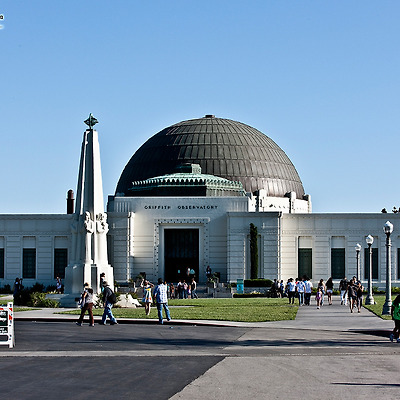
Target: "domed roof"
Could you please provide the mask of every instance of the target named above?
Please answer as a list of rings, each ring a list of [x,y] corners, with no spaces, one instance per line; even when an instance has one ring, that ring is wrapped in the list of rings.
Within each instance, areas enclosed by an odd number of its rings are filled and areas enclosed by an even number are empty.
[[[304,194],[304,189],[299,176],[294,166],[283,150],[271,139],[256,129],[245,124],[227,119],[217,118],[211,115],[207,115],[203,118],[189,120],[180,122],[164,129],[147,140],[136,152],[129,161],[121,175],[115,193],[129,195],[128,190],[133,186],[132,182],[172,173],[178,165],[185,163],[200,164],[203,173],[218,176],[233,181],[240,181],[247,192],[254,192],[264,188],[269,196],[282,197],[289,192],[295,192],[297,198],[302,198]]]

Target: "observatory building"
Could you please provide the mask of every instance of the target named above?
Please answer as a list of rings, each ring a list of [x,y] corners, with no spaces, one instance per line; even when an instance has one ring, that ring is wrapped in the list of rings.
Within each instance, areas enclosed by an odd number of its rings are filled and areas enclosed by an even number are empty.
[[[223,283],[250,277],[250,223],[257,228],[259,278],[286,280],[306,275],[314,281],[333,277],[334,281],[355,275],[365,282],[368,276],[370,254],[364,238],[372,234],[372,266],[374,286],[384,286],[386,279],[386,258],[384,225],[388,214],[312,213],[311,197],[305,191],[298,172],[284,151],[270,138],[253,127],[237,121],[206,115],[205,117],[179,122],[158,132],[136,150],[122,172],[113,195],[109,195],[106,211],[102,202],[101,167],[97,132],[91,124],[84,134],[77,190],[77,203],[74,211],[69,200],[69,214],[0,215],[0,285],[12,284],[16,277],[23,277],[25,287],[38,282],[52,285],[56,276],[65,278],[66,290],[74,294],[85,280],[97,288],[99,272],[105,272],[109,280],[125,283],[143,273],[153,282],[160,276],[169,282],[175,282],[184,277],[188,268],[193,270],[199,282],[206,282],[206,266],[218,273]],[[395,231],[392,235],[392,282],[400,284],[400,226],[398,214],[390,214]],[[358,242],[362,245],[358,264],[355,247]]]

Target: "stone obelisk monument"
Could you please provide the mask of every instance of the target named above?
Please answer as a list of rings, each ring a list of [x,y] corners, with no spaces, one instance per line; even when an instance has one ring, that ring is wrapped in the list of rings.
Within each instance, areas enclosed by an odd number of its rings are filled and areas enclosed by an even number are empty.
[[[91,114],[85,122],[89,128],[84,132],[82,146],[77,188],[76,207],[71,226],[72,233],[70,258],[65,277],[65,293],[67,294],[79,296],[82,291],[84,283],[89,283],[93,289],[95,294],[99,292],[100,273],[104,272],[107,281],[112,288],[114,282],[113,269],[108,262],[106,237],[108,230],[107,215],[104,211],[104,205],[98,132],[92,128],[98,122]]]

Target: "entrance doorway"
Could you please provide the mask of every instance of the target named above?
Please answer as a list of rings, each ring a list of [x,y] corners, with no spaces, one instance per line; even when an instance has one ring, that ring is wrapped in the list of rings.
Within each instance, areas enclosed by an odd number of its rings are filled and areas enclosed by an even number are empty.
[[[199,271],[199,229],[164,229],[164,253],[165,279],[169,282],[176,282],[181,279],[188,281],[188,276],[187,272],[188,268],[194,271],[194,275],[190,273],[190,278],[194,276],[198,279]]]

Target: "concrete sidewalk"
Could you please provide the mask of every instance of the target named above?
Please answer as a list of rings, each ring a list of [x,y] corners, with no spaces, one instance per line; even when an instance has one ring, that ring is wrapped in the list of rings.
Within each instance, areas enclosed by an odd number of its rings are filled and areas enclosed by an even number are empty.
[[[318,310],[313,301],[311,306],[304,306],[300,307],[295,320],[249,323],[245,322],[225,321],[203,320],[173,320],[172,324],[210,325],[217,326],[243,327],[252,328],[264,328],[311,329],[342,331],[374,331],[391,330],[393,327],[393,322],[389,320],[383,320],[363,307],[361,313],[351,313],[348,306],[340,305],[340,298],[337,296],[333,296],[333,306],[325,305]],[[58,314],[64,311],[75,310],[58,308],[54,309],[44,309],[16,312],[15,317],[16,320],[32,321],[76,321],[78,317],[76,315]],[[153,324],[158,322],[157,319],[139,319],[119,318],[118,321],[125,324]],[[101,317],[95,317],[95,322],[100,322]],[[171,307],[172,311],[173,318],[173,307]]]
[[[285,328],[302,329],[346,331],[364,331],[393,330],[393,322],[390,320],[384,320],[363,307],[360,314],[356,312],[351,313],[349,306],[341,305],[339,296],[333,296],[333,305],[325,305],[317,309],[314,300],[310,306],[300,306],[295,321],[285,321],[269,322],[268,325],[277,328]]]

